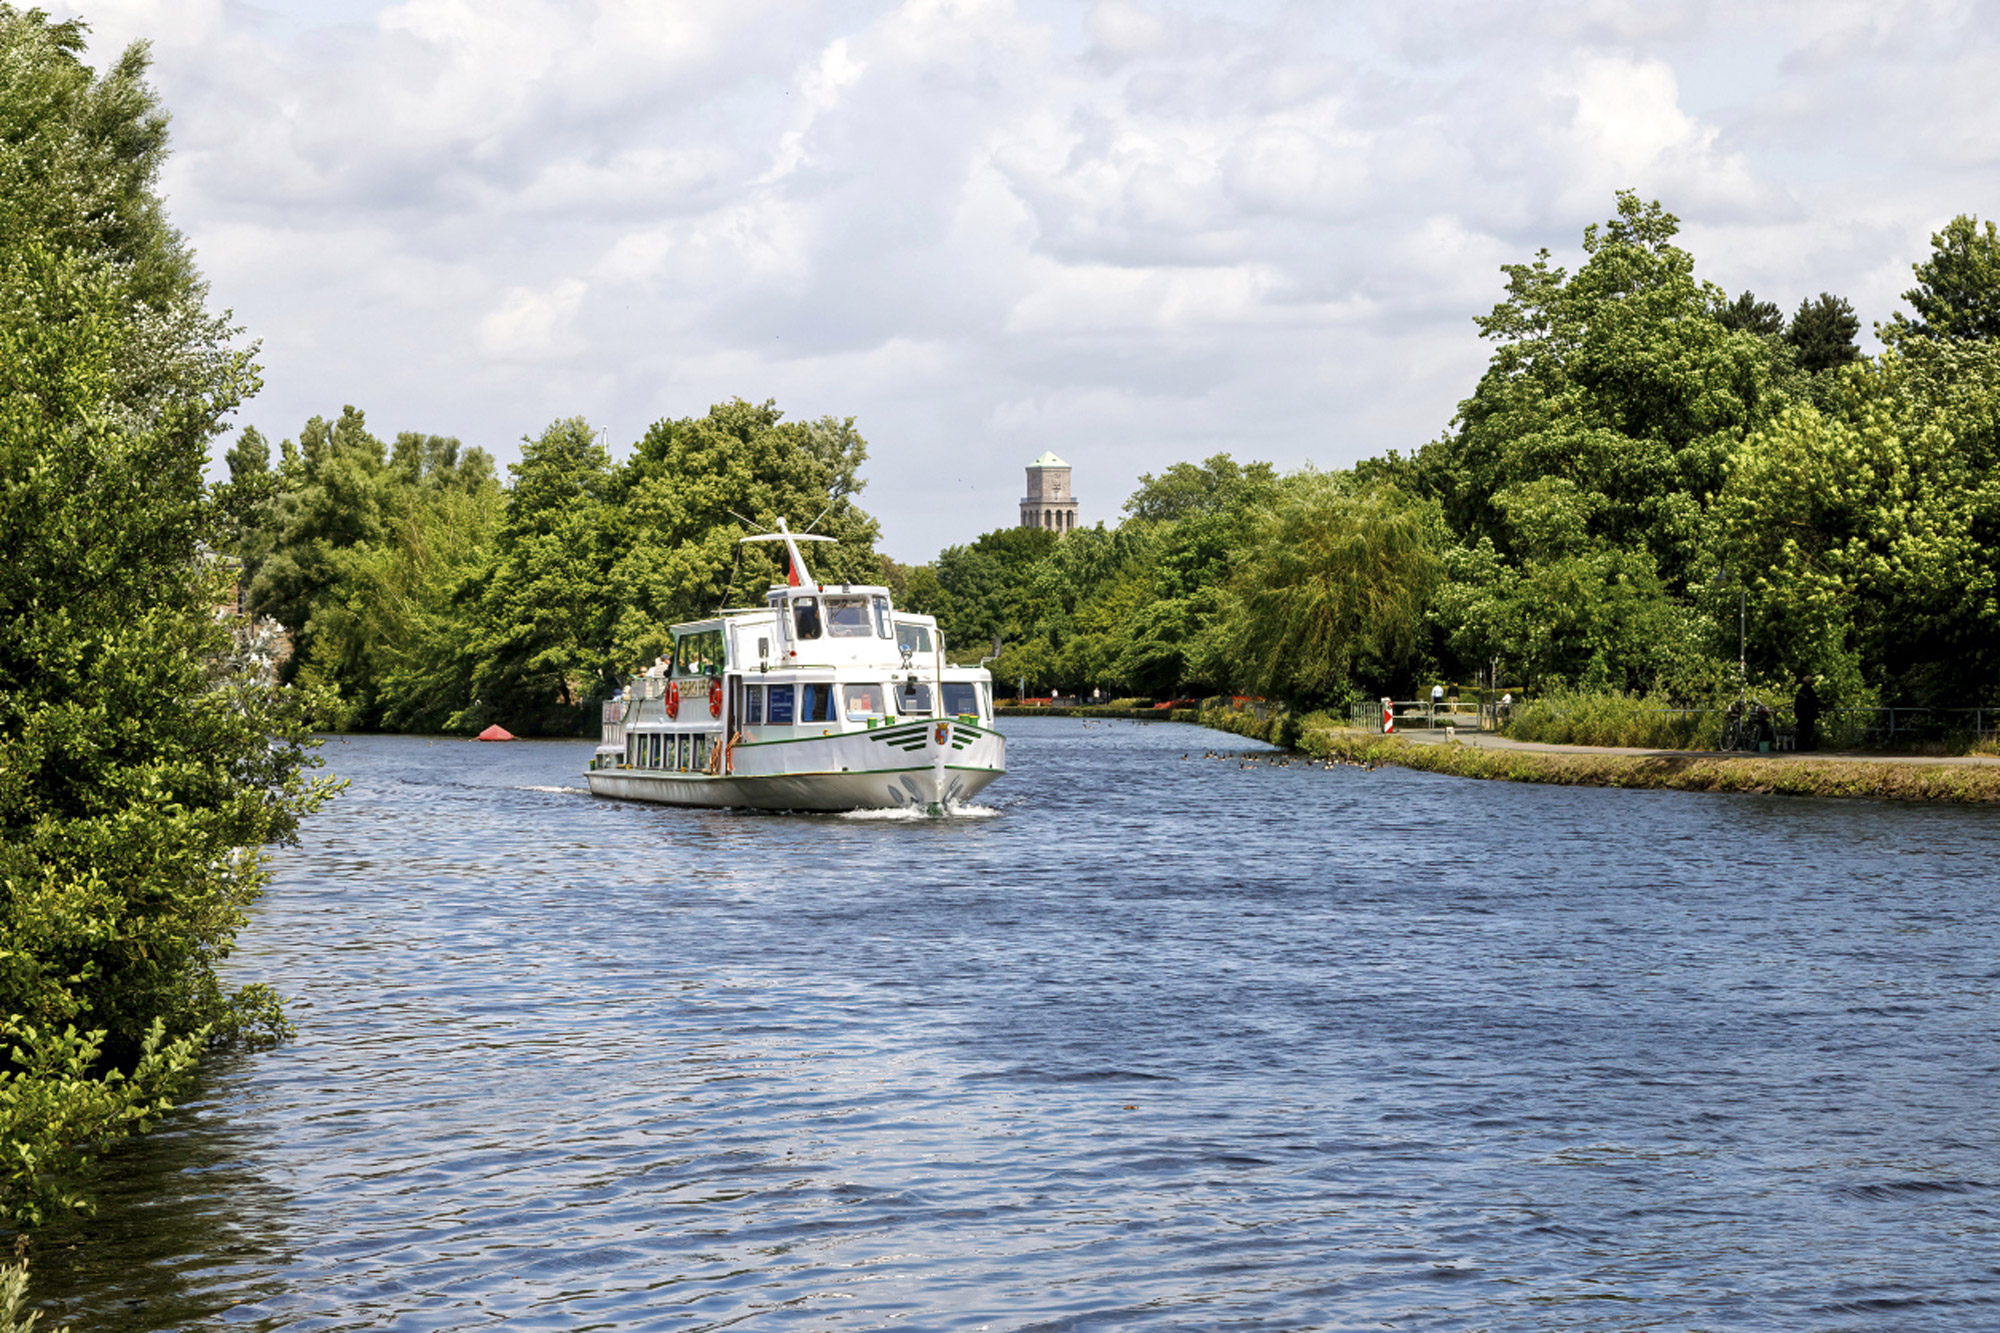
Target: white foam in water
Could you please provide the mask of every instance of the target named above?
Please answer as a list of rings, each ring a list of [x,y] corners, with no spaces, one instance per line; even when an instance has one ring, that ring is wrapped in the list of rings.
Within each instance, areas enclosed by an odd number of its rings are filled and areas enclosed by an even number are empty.
[[[925,821],[936,817],[923,808],[900,807],[898,808],[866,809],[843,812],[839,817],[852,820],[898,821]],[[1000,812],[995,808],[978,805],[948,804],[943,818],[971,818],[980,819],[998,816]]]
[[[558,794],[591,795],[590,791],[586,788],[566,786],[528,785],[516,788],[518,790]]]

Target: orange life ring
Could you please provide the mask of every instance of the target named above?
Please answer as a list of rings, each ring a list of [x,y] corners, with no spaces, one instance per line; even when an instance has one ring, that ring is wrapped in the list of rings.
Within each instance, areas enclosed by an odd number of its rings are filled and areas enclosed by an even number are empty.
[[[709,681],[709,710],[712,718],[719,718],[722,710],[722,693],[716,682]]]
[[[936,743],[941,746],[949,743],[950,731],[950,723],[942,721],[937,725],[935,736]]]
[[[665,700],[665,710],[670,719],[677,718],[680,700],[678,682],[670,680]]]

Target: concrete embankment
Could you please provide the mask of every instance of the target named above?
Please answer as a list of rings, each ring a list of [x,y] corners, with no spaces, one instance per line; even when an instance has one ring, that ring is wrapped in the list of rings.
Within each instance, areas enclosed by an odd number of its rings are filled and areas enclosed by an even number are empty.
[[[1551,784],[1967,803],[2000,803],[2000,760],[1979,756],[1939,759],[1845,754],[1730,755],[1717,752],[1619,750],[1512,742],[1496,737],[1386,736],[1367,730],[1332,727],[1303,727],[1287,716],[1261,720],[1248,713],[1211,709],[1196,718],[1206,727],[1280,744],[1312,757],[1368,765],[1389,764],[1455,776]]]

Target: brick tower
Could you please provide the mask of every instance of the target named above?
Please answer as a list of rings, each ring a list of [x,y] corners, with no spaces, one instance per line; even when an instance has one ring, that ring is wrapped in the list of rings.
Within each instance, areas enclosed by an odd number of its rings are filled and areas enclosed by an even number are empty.
[[[1071,466],[1051,452],[1045,452],[1026,468],[1026,496],[1020,501],[1020,527],[1044,527],[1060,534],[1073,530],[1076,524],[1078,506],[1071,485]]]

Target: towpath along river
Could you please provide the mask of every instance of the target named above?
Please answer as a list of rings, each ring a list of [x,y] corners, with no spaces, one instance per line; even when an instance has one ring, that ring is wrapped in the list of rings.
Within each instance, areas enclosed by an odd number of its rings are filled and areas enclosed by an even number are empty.
[[[1995,1206],[2000,1204],[1999,810],[1471,782],[1393,768],[1318,767],[1195,726],[1025,718],[1008,722],[1011,770],[982,808],[944,821],[691,812],[594,800],[576,791],[588,744],[472,745],[390,737],[330,742],[327,759],[353,786],[284,854],[233,970],[293,996],[296,1042],[223,1061],[160,1135],[113,1158],[99,1216],[44,1238],[37,1294],[90,1330],[273,1329],[1953,1329],[2000,1325]]]

